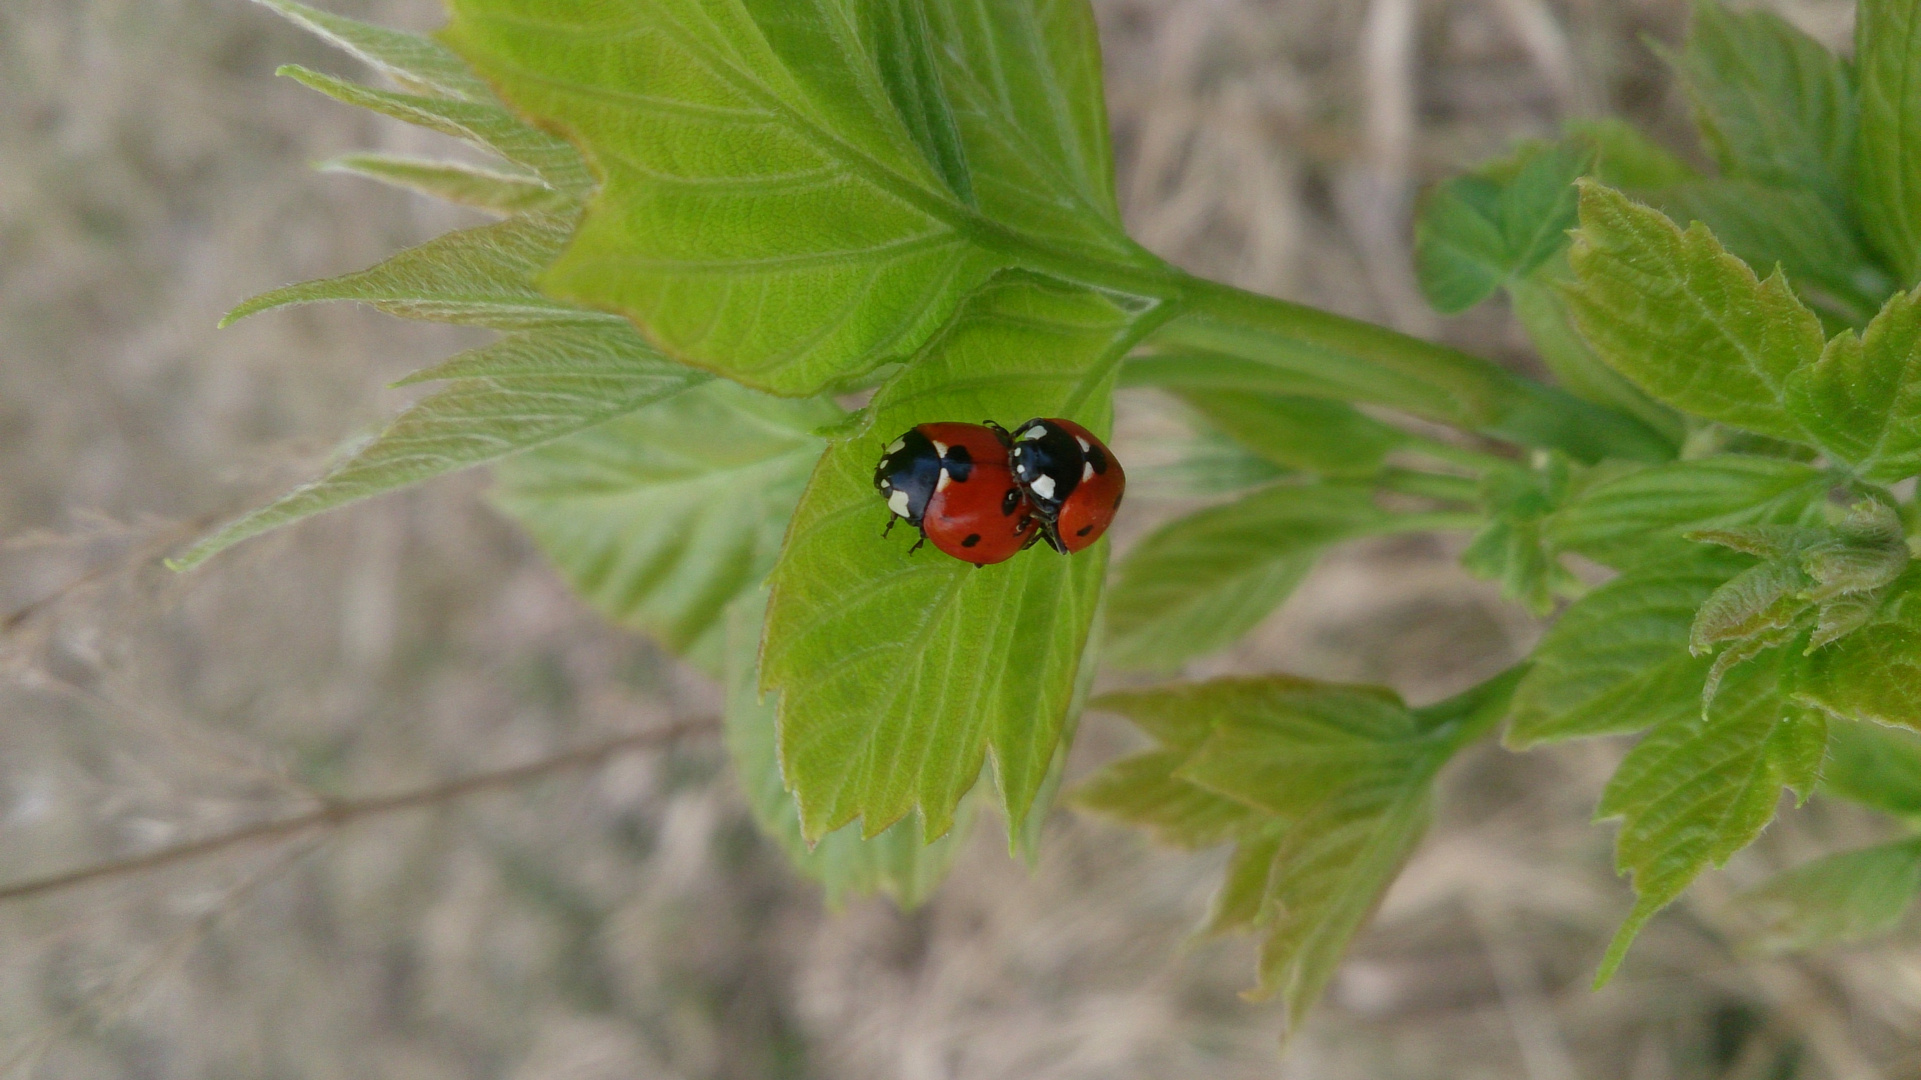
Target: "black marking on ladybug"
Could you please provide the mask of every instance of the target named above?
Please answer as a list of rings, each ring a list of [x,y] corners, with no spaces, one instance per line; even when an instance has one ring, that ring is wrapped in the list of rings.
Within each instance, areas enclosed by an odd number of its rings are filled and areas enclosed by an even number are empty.
[[[1096,475],[1104,474],[1107,470],[1109,465],[1108,457],[1099,445],[1089,445],[1085,451],[1086,459]]]
[[[962,540],[961,546],[965,548],[971,548],[977,545],[982,538],[980,534],[970,534]]]
[[[965,447],[956,445],[948,448],[942,460],[942,464],[951,480],[957,483],[964,483],[969,480],[973,464],[971,455]]]
[[[1010,487],[1004,496],[1002,506],[1002,512],[1004,516],[1011,516],[1018,510],[1022,497],[1019,487]]]
[[[1093,527],[1091,524],[1079,529],[1076,535],[1083,537],[1089,535],[1092,531]]]

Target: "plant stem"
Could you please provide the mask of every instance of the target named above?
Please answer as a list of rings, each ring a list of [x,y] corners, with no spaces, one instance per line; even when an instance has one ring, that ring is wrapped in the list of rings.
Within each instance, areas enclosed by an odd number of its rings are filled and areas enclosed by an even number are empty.
[[[1380,488],[1399,493],[1473,505],[1481,501],[1480,483],[1472,478],[1393,467],[1382,469],[1374,481]],[[1481,522],[1480,515],[1475,515],[1477,524]]]
[[[1381,405],[1528,446],[1560,449],[1584,463],[1611,457],[1650,461],[1670,460],[1675,450],[1667,440],[1638,420],[1518,376],[1481,358],[1372,324],[1187,275],[1182,282],[1181,313],[1149,339],[1151,344],[1170,352],[1169,365],[1206,358],[1195,377],[1208,384],[1321,396]],[[1179,384],[1179,373],[1170,369],[1155,380]]]
[[[285,840],[317,830],[336,830],[366,818],[437,805],[484,792],[502,790],[560,773],[597,767],[620,755],[665,746],[688,736],[718,728],[712,717],[681,722],[656,730],[634,733],[534,762],[398,794],[329,803],[311,812],[157,850],[147,854],[115,860],[0,888],[0,903],[63,891],[102,880],[156,870],[207,857],[241,846]]]
[[[1523,661],[1451,698],[1415,710],[1425,730],[1443,738],[1449,755],[1489,734],[1507,716],[1514,691],[1531,665],[1530,661]]]

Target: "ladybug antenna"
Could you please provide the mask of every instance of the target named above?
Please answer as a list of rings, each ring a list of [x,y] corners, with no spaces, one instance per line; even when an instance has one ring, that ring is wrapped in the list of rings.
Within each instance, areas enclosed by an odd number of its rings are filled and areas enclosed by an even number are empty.
[[[1011,446],[1013,441],[1012,434],[996,422],[991,420],[984,420],[983,425],[995,433],[998,440],[1005,446]]]

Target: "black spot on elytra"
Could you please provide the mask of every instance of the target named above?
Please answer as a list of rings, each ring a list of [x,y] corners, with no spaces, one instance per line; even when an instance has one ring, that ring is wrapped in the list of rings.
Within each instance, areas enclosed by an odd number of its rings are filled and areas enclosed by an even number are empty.
[[[943,464],[951,480],[957,483],[966,483],[971,476],[972,464],[971,454],[963,446],[950,446],[943,460]]]
[[[1109,463],[1107,456],[1099,445],[1092,445],[1086,452],[1086,459],[1096,475],[1103,474],[1107,471]]]
[[[1093,527],[1091,524],[1084,527],[1077,532],[1077,536],[1085,537],[1091,533]]]
[[[1018,487],[1010,487],[1003,499],[1002,510],[1003,516],[1012,516],[1019,507],[1021,496]]]
[[[971,548],[977,545],[982,538],[979,534],[971,534],[963,539],[961,546],[965,548]]]

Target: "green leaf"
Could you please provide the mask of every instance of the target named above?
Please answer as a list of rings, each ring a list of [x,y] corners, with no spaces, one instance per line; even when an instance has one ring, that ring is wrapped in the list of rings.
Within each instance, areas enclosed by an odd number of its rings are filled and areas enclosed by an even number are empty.
[[[1599,818],[1622,817],[1616,860],[1618,871],[1632,874],[1637,902],[1611,943],[1595,981],[1598,987],[1611,979],[1643,925],[1711,864],[1718,866],[1754,839],[1773,817],[1784,787],[1808,792],[1815,781],[1826,746],[1825,718],[1789,704],[1787,695],[1797,657],[1789,650],[1777,649],[1730,672],[1710,707],[1664,721],[1638,743],[1611,779],[1596,814]]]
[[[470,101],[379,90],[289,64],[277,72],[345,104],[369,110],[461,140],[529,170],[570,200],[581,201],[596,185],[579,152],[568,143],[523,122],[492,97]]]
[[[1543,363],[1562,387],[1579,398],[1621,411],[1636,418],[1676,449],[1683,443],[1686,428],[1679,414],[1651,399],[1603,361],[1576,329],[1563,287],[1571,273],[1564,258],[1549,261],[1528,277],[1511,281],[1507,287],[1512,309]]]
[[[678,393],[708,378],[658,356],[625,322],[543,330],[511,335],[415,377],[452,379],[451,385],[410,407],[369,443],[347,449],[345,458],[321,477],[228,524],[190,548],[172,565],[186,570],[239,541],[320,512],[569,435]]]
[[[446,201],[508,215],[529,211],[563,209],[566,199],[532,174],[504,172],[457,162],[368,153],[345,155],[320,164],[321,171],[340,172],[367,177]]]
[[[1238,845],[1208,924],[1216,932],[1251,926],[1265,935],[1259,965],[1259,995],[1279,993],[1295,1026],[1324,989],[1354,933],[1365,923],[1430,820],[1433,777],[1458,748],[1482,733],[1504,712],[1514,679],[1505,676],[1456,699],[1420,711],[1408,710],[1391,691],[1369,687],[1337,686],[1280,676],[1259,679],[1232,679],[1103,696],[1093,704],[1136,719],[1171,744],[1154,759],[1156,768],[1133,798],[1147,805],[1166,782],[1157,767],[1185,754],[1188,760],[1167,776],[1218,793],[1262,814],[1234,826]],[[1119,773],[1108,773],[1103,791],[1109,803],[1127,803]]]
[[[1574,551],[1621,570],[1649,560],[1666,560],[1687,543],[1682,536],[1696,530],[1751,525],[1815,525],[1833,478],[1821,470],[1788,460],[1742,455],[1720,455],[1640,469],[1584,488],[1547,520],[1547,537],[1558,549]]]
[[[1835,716],[1921,731],[1921,568],[1911,567],[1889,590],[1890,595],[1870,622],[1842,640],[1812,653],[1801,690],[1806,699]]]
[[[923,842],[915,822],[907,819],[866,840],[855,825],[833,832],[811,846],[803,835],[797,805],[784,786],[777,753],[776,698],[759,692],[756,667],[766,595],[758,591],[736,601],[727,615],[726,742],[740,783],[758,826],[777,842],[797,869],[823,885],[830,906],[838,906],[846,897],[882,892],[910,910],[927,899],[947,872],[972,826],[974,800],[967,801],[953,831],[930,844]]]
[[[1593,161],[1588,174],[1603,184],[1616,189],[1657,189],[1685,183],[1698,178],[1699,174],[1684,161],[1625,121],[1613,118],[1571,120],[1565,126],[1569,136],[1588,149]]]
[[[1649,195],[1674,221],[1703,221],[1727,251],[1754,267],[1781,267],[1800,294],[1812,304],[1855,326],[1867,322],[1893,286],[1858,240],[1850,224],[1815,192],[1804,188],[1779,188],[1742,180],[1717,179],[1676,186]]]
[[[1204,848],[1233,840],[1266,820],[1266,816],[1246,805],[1175,776],[1191,755],[1189,749],[1164,749],[1137,755],[1110,764],[1073,791],[1073,802],[1078,808],[1146,829],[1158,842],[1182,848]]]
[[[830,401],[773,398],[728,382],[714,381],[511,459],[500,466],[496,502],[520,521],[579,594],[612,619],[646,630],[683,655],[717,673],[724,631],[723,612],[737,597],[758,587],[771,570],[795,504],[826,441],[811,433],[843,415]]]
[[[1910,0],[1861,0],[1857,7],[1855,61],[1860,98],[1857,197],[1861,222],[1871,242],[1898,274],[1903,285],[1912,285],[1921,275],[1921,52],[1913,46],[1921,29],[1921,13]]]
[[[1821,791],[1913,822],[1921,821],[1921,737],[1901,729],[1837,718],[1832,720],[1828,759],[1823,768]]]
[[[792,394],[815,392],[917,349],[995,270],[1017,265],[1095,275],[1108,266],[1116,283],[1163,282],[1167,271],[1124,237],[1114,199],[1094,21],[1085,2],[876,4],[837,0],[663,0],[649,4],[583,5],[562,0],[455,0],[444,38],[497,84],[515,106],[570,133],[593,160],[606,185],[566,254],[541,281],[555,295],[633,316],[669,354],[759,387]]]
[[[617,327],[627,325],[620,317],[588,310],[549,298],[534,287],[531,281],[564,244],[572,224],[568,218],[543,213],[522,215],[490,225],[448,233],[396,255],[365,271],[285,287],[259,296],[237,307],[222,320],[223,327],[260,312],[294,304],[328,301],[359,301],[400,317],[485,326],[505,330],[570,325]]]
[[[1001,564],[978,569],[929,549],[910,556],[912,535],[881,536],[888,514],[872,487],[873,467],[889,440],[918,423],[959,418],[1017,423],[1030,416],[1066,416],[1102,433],[1108,428],[1112,370],[1153,321],[1092,292],[1017,273],[998,279],[968,301],[949,328],[874,397],[866,430],[831,445],[803,496],[775,576],[762,673],[764,687],[781,692],[782,764],[801,805],[808,836],[821,836],[860,816],[870,836],[918,808],[929,839],[947,831],[955,804],[979,774],[984,753],[991,747],[1011,829],[1018,834],[1062,735],[1104,568],[1104,545],[1067,559],[1039,547]]]
[[[459,56],[432,39],[386,27],[363,23],[287,0],[257,0],[255,1],[374,67],[414,93],[478,102],[494,101],[492,91]]]
[[[1609,189],[1583,181],[1580,226],[1570,258],[1578,282],[1567,293],[1578,327],[1603,358],[1653,397],[1685,411],[1753,432],[1799,442],[1810,438],[1786,407],[1786,387],[1791,374],[1819,359],[1824,343],[1819,319],[1798,301],[1780,272],[1762,281],[1745,264],[1723,250],[1706,227],[1696,223],[1684,233],[1662,214]]]
[[[1444,181],[1431,195],[1416,225],[1415,257],[1420,285],[1435,309],[1450,315],[1475,306],[1508,282],[1525,276],[1567,246],[1567,232],[1576,225],[1576,191],[1572,183],[1587,169],[1586,156],[1578,146],[1536,145],[1523,148],[1515,161]]]
[[[1595,590],[1569,608],[1532,653],[1531,668],[1517,689],[1506,743],[1519,750],[1541,742],[1627,732],[1683,720],[1700,712],[1702,689],[1710,663],[1688,652],[1690,630],[1698,608],[1720,585],[1743,568],[1744,559],[1699,548],[1635,568]]]
[[[1481,479],[1481,496],[1488,520],[1461,555],[1462,566],[1480,577],[1501,583],[1503,597],[1523,603],[1539,617],[1552,612],[1555,594],[1578,595],[1585,589],[1545,548],[1541,524],[1564,500],[1571,484],[1571,471],[1565,456],[1541,451],[1527,467],[1509,466],[1489,470]]]
[[[1388,454],[1412,441],[1406,433],[1372,418],[1343,402],[1317,398],[1247,391],[1233,392],[1178,388],[1174,392],[1206,418],[1208,423],[1265,459],[1284,468],[1338,478],[1368,478],[1379,472]]]
[[[1892,296],[1858,339],[1850,330],[1831,339],[1818,362],[1797,374],[1790,383],[1789,409],[1832,456],[1852,466],[1858,475],[1874,483],[1893,483],[1921,471],[1921,290]]]
[[[1403,519],[1377,507],[1367,486],[1331,484],[1281,484],[1171,522],[1143,539],[1121,564],[1107,608],[1107,660],[1119,667],[1167,669],[1230,644],[1267,617],[1296,587],[1326,547],[1355,537],[1395,530]]]
[[[1765,952],[1783,952],[1859,942],[1893,931],[1921,889],[1921,840],[1909,839],[1825,857],[1782,874],[1736,898],[1734,913],[1758,924],[1750,944]]]
[[[1776,14],[1763,10],[1736,12],[1712,0],[1696,0],[1691,37],[1676,64],[1686,83],[1702,135],[1726,175],[1816,194],[1838,215],[1847,214],[1854,162],[1856,122],[1854,90],[1846,63]]]

